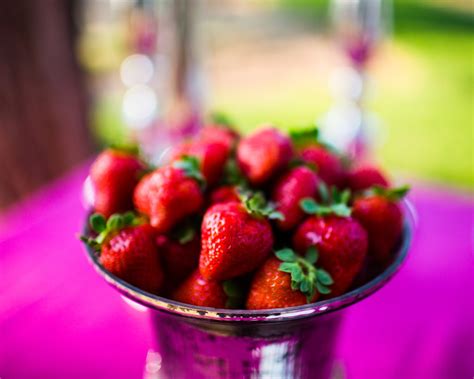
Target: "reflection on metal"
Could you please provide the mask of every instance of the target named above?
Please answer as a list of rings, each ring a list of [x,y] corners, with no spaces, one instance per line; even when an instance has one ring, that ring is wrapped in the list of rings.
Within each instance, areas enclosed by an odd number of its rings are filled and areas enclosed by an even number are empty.
[[[157,352],[151,349],[147,352],[145,367],[145,371],[143,377],[143,379],[158,379],[161,377],[160,372],[161,367],[162,359],[161,355]]]
[[[125,303],[127,304],[133,309],[140,312],[145,312],[149,309],[148,308],[134,301],[127,297],[122,295],[123,296],[121,296]]]
[[[281,309],[263,310],[235,310],[206,308],[181,303],[147,293],[110,274],[99,265],[95,254],[92,250],[88,250],[89,257],[95,269],[117,290],[126,297],[148,309],[154,337],[153,352],[157,353],[157,357],[147,370],[153,371],[159,366],[157,375],[144,377],[151,378],[287,378],[329,379],[335,372],[339,378],[345,377],[342,365],[334,366],[336,359],[335,350],[340,322],[344,313],[344,308],[359,301],[375,292],[393,277],[406,259],[413,229],[413,216],[406,200],[405,207],[407,221],[400,247],[394,255],[392,264],[385,271],[361,286],[339,297],[306,305]]]

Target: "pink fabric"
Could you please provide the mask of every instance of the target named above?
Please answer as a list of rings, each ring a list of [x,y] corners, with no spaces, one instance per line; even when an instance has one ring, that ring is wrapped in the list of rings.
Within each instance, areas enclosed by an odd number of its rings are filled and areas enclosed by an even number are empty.
[[[93,271],[76,236],[81,229],[85,215],[81,202],[81,187],[87,171],[82,168],[0,217],[0,378],[140,378],[151,337],[145,314],[132,309]],[[443,190],[430,189],[424,186],[415,189],[411,197],[419,214],[418,228],[408,261],[396,278],[376,294],[347,310],[338,349],[338,371],[349,378],[470,378],[474,373],[474,333],[472,227],[474,202],[467,197]]]

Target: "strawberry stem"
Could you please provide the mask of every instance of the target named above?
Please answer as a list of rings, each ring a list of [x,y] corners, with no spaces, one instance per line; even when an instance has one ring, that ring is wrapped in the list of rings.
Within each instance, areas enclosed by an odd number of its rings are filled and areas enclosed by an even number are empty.
[[[342,217],[349,217],[351,214],[351,208],[348,206],[351,196],[350,190],[339,191],[336,187],[332,187],[330,191],[325,184],[321,183],[318,188],[320,194],[321,202],[317,202],[312,198],[309,197],[301,199],[299,205],[304,212],[311,215],[324,216],[332,214]]]
[[[282,261],[279,267],[280,271],[288,273],[291,275],[291,287],[294,291],[298,290],[305,295],[308,303],[313,299],[316,291],[322,294],[327,294],[331,292],[328,286],[332,285],[333,281],[329,273],[322,269],[315,267],[319,255],[315,246],[311,246],[304,257],[297,254],[290,248],[285,248],[275,252],[276,257]]]
[[[197,181],[203,190],[206,186],[206,181],[200,170],[200,164],[198,158],[194,156],[184,155],[180,160],[176,161],[172,164],[174,168],[181,169],[184,173],[186,177],[191,178]]]
[[[107,221],[104,216],[98,213],[92,214],[89,219],[89,224],[92,230],[98,234],[95,238],[83,235],[79,236],[80,240],[93,249],[99,252],[102,245],[109,236],[125,227],[136,226],[142,223],[142,220],[135,215],[133,211],[130,211],[123,214],[112,214]]]
[[[123,153],[129,155],[137,157],[141,156],[140,155],[140,149],[138,145],[136,144],[127,144],[125,143],[121,144],[113,143],[109,145],[109,148],[115,151]]]
[[[192,222],[186,222],[176,227],[171,231],[170,235],[173,239],[178,241],[179,243],[183,245],[188,243],[193,240],[196,235],[196,231],[194,226],[193,226]]]
[[[234,309],[240,308],[245,300],[245,292],[243,291],[242,284],[239,279],[233,279],[222,282],[222,287],[224,291],[227,296],[226,307]]]
[[[290,137],[294,145],[297,149],[304,148],[305,146],[318,143],[319,135],[319,129],[315,126],[310,126],[306,128],[298,130],[293,130],[289,132]]]
[[[209,118],[212,123],[222,127],[225,128],[231,129],[231,127],[236,124],[225,114],[226,113],[216,111],[210,114]]]
[[[313,162],[309,162],[305,161],[301,158],[297,157],[294,157],[289,163],[289,168],[304,167],[308,168],[309,169],[314,172],[316,172],[319,170],[318,169],[317,165]]]
[[[411,188],[408,185],[402,186],[395,188],[386,188],[379,186],[375,186],[371,188],[367,191],[369,195],[375,195],[384,197],[391,201],[398,201],[402,199],[402,198],[406,196],[410,189]]]
[[[258,218],[262,218],[265,217],[274,220],[276,219],[284,221],[284,217],[282,213],[277,211],[275,205],[271,202],[267,202],[262,192],[256,192],[254,193],[250,191],[242,189],[239,189],[239,197],[241,201],[248,213]]]
[[[351,208],[346,205],[347,204],[342,203],[327,205],[322,205],[318,203],[312,198],[303,198],[299,203],[302,210],[306,213],[311,215],[324,216],[333,214],[342,217],[349,217],[351,214]]]
[[[244,188],[248,187],[248,183],[245,177],[242,173],[235,159],[236,158],[229,158],[226,163],[224,169],[224,178],[223,180],[225,184],[239,186]]]

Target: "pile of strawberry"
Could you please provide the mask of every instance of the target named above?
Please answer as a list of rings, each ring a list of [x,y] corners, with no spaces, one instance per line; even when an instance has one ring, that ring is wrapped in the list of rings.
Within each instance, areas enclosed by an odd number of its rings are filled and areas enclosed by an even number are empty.
[[[287,135],[272,126],[263,127],[243,138],[228,126],[210,125],[201,130],[196,138],[175,147],[167,164],[153,170],[135,154],[110,149],[101,153],[92,165],[90,176],[95,192],[94,213],[90,218],[91,234],[81,238],[97,252],[100,264],[112,274],[143,290],[185,303],[216,308],[264,309],[296,306],[341,295],[380,272],[389,264],[402,236],[403,216],[399,203],[408,188],[391,189],[387,179],[377,168],[357,166],[317,139],[317,128]]]

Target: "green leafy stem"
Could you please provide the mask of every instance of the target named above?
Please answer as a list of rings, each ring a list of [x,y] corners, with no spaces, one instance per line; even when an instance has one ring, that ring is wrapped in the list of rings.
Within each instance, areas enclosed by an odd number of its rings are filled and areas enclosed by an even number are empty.
[[[298,290],[305,295],[308,303],[310,303],[315,295],[316,291],[322,294],[328,294],[332,291],[327,287],[334,283],[330,274],[324,270],[315,266],[319,256],[316,247],[310,247],[304,257],[297,254],[290,248],[286,248],[276,251],[275,254],[282,262],[279,267],[280,271],[288,273],[291,275],[291,287],[294,291]]]
[[[200,169],[200,163],[198,157],[188,155],[184,155],[180,160],[173,162],[173,167],[176,168],[181,169],[184,173],[186,177],[194,179],[198,182],[202,189],[204,189],[206,185],[206,181]]]
[[[386,198],[391,201],[398,201],[405,197],[408,193],[410,189],[409,185],[406,185],[395,188],[386,188],[379,186],[375,186],[369,189],[368,192],[369,195],[375,195],[382,196]]]
[[[80,236],[80,239],[93,249],[99,251],[101,246],[109,235],[126,227],[139,225],[142,221],[131,211],[121,214],[114,214],[109,217],[108,220],[101,214],[97,213],[92,214],[89,219],[89,223],[93,231],[98,235],[94,238],[84,235]]]
[[[330,192],[325,184],[321,183],[319,187],[319,191],[321,202],[318,202],[314,199],[309,197],[301,199],[299,205],[304,212],[308,214],[322,216],[333,214],[342,217],[349,217],[351,214],[351,209],[348,204],[350,200],[351,194],[349,190],[339,191],[336,187],[332,187]]]
[[[227,298],[226,304],[226,308],[236,309],[241,307],[245,300],[245,291],[243,290],[241,281],[238,279],[225,280],[227,281],[222,282],[222,286]]]
[[[248,212],[253,215],[260,218],[263,217],[270,219],[284,221],[284,215],[280,212],[276,211],[275,204],[266,201],[265,197],[262,192],[254,192],[243,189],[239,189],[239,196],[243,204]]]

